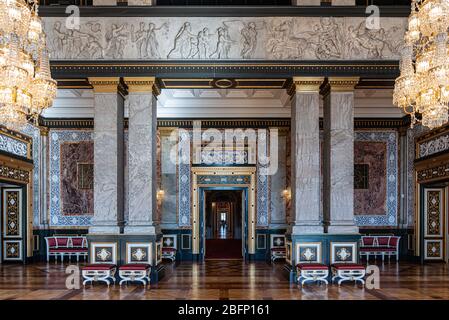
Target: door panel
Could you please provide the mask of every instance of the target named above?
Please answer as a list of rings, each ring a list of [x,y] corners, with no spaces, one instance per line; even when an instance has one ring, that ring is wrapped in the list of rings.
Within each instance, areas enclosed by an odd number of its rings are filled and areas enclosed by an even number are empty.
[[[446,200],[445,188],[425,188],[424,191],[424,254],[424,260],[444,260],[445,232],[445,222]]]
[[[2,244],[3,250],[2,255],[3,261],[23,261],[24,233],[24,223],[22,189],[18,188],[4,188],[2,191]]]

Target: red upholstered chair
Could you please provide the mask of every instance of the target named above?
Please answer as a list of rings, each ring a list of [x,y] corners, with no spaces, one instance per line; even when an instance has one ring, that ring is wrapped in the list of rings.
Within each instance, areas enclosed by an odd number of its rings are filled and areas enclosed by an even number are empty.
[[[365,256],[368,262],[369,260],[370,255],[374,255],[374,257],[376,256],[378,248],[377,241],[377,237],[373,236],[362,236],[361,238],[361,242],[359,251],[360,257]]]
[[[399,261],[399,250],[400,236],[391,236],[389,240],[388,247],[385,253],[385,255],[387,255],[390,261],[390,257],[395,255],[396,257],[396,261]]]
[[[377,242],[379,247],[387,247],[389,246],[390,236],[377,236]]]
[[[69,257],[76,256],[77,262],[78,262],[80,256],[84,257],[85,260],[87,260],[88,254],[88,249],[87,238],[83,236],[76,236],[70,238],[70,245],[68,251]]]
[[[57,262],[57,258],[59,254],[58,250],[57,249],[57,242],[55,237],[45,237],[46,243],[47,258],[47,262],[49,262],[51,256],[55,257],[55,263]]]

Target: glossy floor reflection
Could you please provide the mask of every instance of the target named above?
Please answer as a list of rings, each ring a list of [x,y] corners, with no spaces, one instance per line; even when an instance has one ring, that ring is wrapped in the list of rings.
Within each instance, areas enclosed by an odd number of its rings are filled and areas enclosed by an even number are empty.
[[[65,286],[66,277],[65,270],[68,264],[43,263],[24,265],[10,264],[0,265],[0,299],[162,299],[267,299],[364,299],[368,300],[387,299],[449,299],[449,269],[447,265],[435,263],[422,266],[418,264],[393,262],[378,265],[381,271],[381,288],[377,290],[370,290],[348,283],[341,286],[333,285],[328,286],[311,284],[301,288],[288,282],[282,275],[282,263],[270,264],[263,262],[246,263],[241,261],[220,261],[214,260],[201,264],[184,262],[176,266],[168,265],[165,278],[149,289],[144,289],[141,285],[113,286],[109,288],[102,283],[75,290],[68,290]]]

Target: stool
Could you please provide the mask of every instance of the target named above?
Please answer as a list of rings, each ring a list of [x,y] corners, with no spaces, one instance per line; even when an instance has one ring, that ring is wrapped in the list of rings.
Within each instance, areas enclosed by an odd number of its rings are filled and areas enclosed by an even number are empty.
[[[84,287],[87,282],[100,281],[105,282],[109,287],[110,283],[110,279],[115,285],[115,278],[114,278],[116,271],[116,264],[90,264],[82,267],[82,277],[84,278],[83,285]]]
[[[321,281],[328,285],[327,277],[329,276],[329,269],[326,265],[318,263],[302,263],[295,266],[297,267],[298,277],[297,279],[303,286],[306,281]]]
[[[360,264],[346,263],[337,263],[331,265],[332,272],[333,278],[332,276],[332,281],[338,279],[338,286],[344,281],[360,281],[363,285],[365,282],[363,279],[366,273],[365,266]]]
[[[143,283],[145,287],[145,285],[150,284],[150,279],[151,265],[147,264],[137,263],[127,264],[119,267],[119,276],[121,279],[119,283],[121,286],[123,282],[132,281],[137,281]]]

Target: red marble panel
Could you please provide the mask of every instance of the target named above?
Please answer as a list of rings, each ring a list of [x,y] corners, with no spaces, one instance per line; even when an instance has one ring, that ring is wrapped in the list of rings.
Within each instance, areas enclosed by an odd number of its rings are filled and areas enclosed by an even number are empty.
[[[362,141],[355,141],[354,150],[354,164],[369,164],[368,183],[368,189],[354,189],[354,211],[355,215],[385,215],[387,211],[386,208],[387,167],[386,169],[387,153],[387,146],[386,142]]]
[[[78,163],[86,163],[93,164],[94,160],[94,156],[93,141],[85,141],[83,142],[65,142],[60,144],[60,160],[61,166],[60,170],[61,174],[60,181],[62,215],[93,215],[94,209],[94,204],[93,200],[94,194],[93,189],[81,189],[79,186]]]

